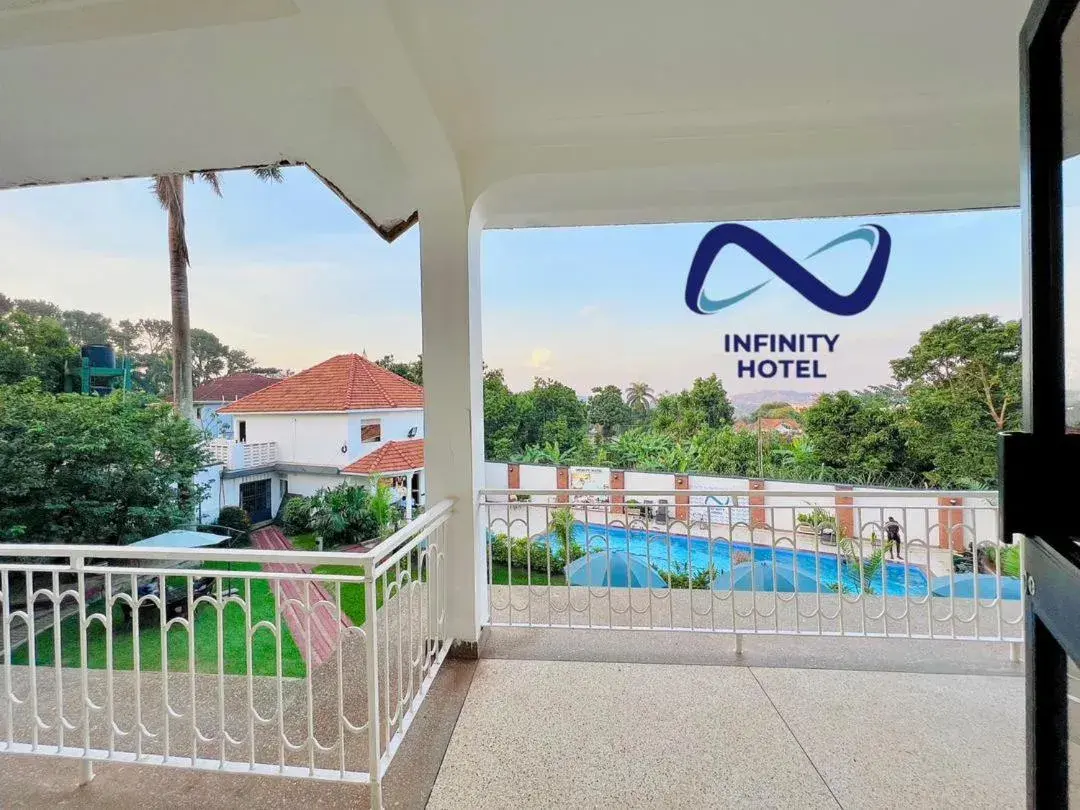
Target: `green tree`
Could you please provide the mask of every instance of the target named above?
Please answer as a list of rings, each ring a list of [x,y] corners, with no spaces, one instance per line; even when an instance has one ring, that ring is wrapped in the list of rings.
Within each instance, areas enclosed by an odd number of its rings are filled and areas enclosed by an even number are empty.
[[[522,405],[525,397],[512,393],[506,385],[502,370],[497,369],[487,369],[484,375],[484,383],[485,453],[488,460],[508,461],[524,452],[524,428],[522,420]]]
[[[222,375],[225,371],[227,364],[228,347],[216,336],[207,330],[195,328],[190,330],[190,343],[191,365],[193,384],[197,386]]]
[[[804,425],[808,439],[821,463],[834,470],[849,473],[855,470],[869,477],[909,471],[907,447],[898,412],[877,402],[864,400],[846,391],[823,395],[804,415]]]
[[[588,420],[590,424],[599,426],[604,437],[609,437],[629,426],[632,418],[631,407],[624,402],[621,390],[615,384],[602,387],[596,387],[592,389],[592,394],[588,402]]]
[[[225,373],[230,375],[245,372],[251,372],[255,367],[255,362],[253,358],[244,351],[236,348],[226,347],[225,362],[226,366]]]
[[[147,537],[192,519],[200,494],[191,488],[192,477],[205,462],[201,436],[196,427],[164,404],[133,393],[91,398],[75,394],[55,395],[44,392],[36,380],[13,386],[0,386],[0,539],[23,542],[79,544],[124,544]]]
[[[655,428],[670,435],[679,440],[690,440],[700,431],[706,428],[716,428],[732,424],[734,409],[720,380],[713,374],[706,378],[697,378],[690,389],[679,393],[660,396],[652,417],[652,423]]]
[[[112,321],[103,314],[87,312],[80,310],[68,310],[61,313],[61,322],[71,340],[78,346],[90,344],[109,344],[113,333]]]
[[[111,331],[109,340],[123,356],[131,356],[136,353],[139,341],[139,328],[136,322],[124,319],[119,321]]]
[[[636,417],[642,420],[656,403],[656,397],[651,387],[646,382],[631,382],[625,392],[626,403]]]
[[[9,384],[32,378],[40,380],[43,390],[56,393],[63,390],[65,366],[78,360],[78,351],[71,342],[60,323],[51,317],[35,317],[17,308],[0,318],[0,383]]]
[[[389,354],[376,361],[377,364],[398,375],[419,385],[423,385],[423,373],[422,356],[418,356],[416,360],[412,362],[401,362],[396,360],[392,354]]]
[[[14,302],[14,308],[32,317],[39,318],[50,318],[59,321],[61,320],[62,312],[61,308],[52,302],[36,299],[16,299]]]
[[[1019,321],[1004,321],[988,314],[946,319],[922,333],[907,355],[892,362],[893,373],[908,399],[904,425],[912,452],[926,467],[926,481],[938,486],[993,486],[996,479],[996,433],[1019,427],[1021,386],[1020,329]]]
[[[555,444],[566,449],[578,445],[587,433],[587,409],[574,390],[556,380],[537,378],[532,389],[524,394],[521,408],[525,444]]]
[[[172,338],[172,326],[170,321],[162,319],[139,319],[136,323],[137,337],[134,345],[139,351],[149,355],[156,355],[168,353],[170,342]]]
[[[1021,390],[1021,335],[1019,321],[1002,321],[998,317],[982,314],[968,317],[956,317],[940,322],[921,334],[918,343],[910,349],[908,355],[891,363],[895,378],[910,396],[926,389],[949,391],[958,401],[980,401],[998,432],[1018,421]]]
[[[181,414],[190,419],[194,419],[192,352],[187,268],[191,265],[186,235],[186,224],[184,202],[184,180],[193,181],[197,177],[207,183],[217,195],[222,196],[218,172],[207,171],[198,173],[179,173],[160,175],[153,179],[152,191],[168,218],[168,247],[170,271],[171,315],[173,360],[173,402]],[[280,182],[283,177],[279,166],[271,165],[254,169],[255,176],[269,182]]]

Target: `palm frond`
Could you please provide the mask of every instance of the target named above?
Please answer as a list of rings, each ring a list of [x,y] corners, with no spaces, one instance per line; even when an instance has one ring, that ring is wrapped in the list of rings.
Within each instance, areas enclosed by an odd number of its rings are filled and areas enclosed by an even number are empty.
[[[198,178],[202,180],[208,184],[216,195],[220,197],[222,196],[220,177],[216,171],[202,171],[198,173]]]
[[[183,181],[183,175],[178,174],[156,175],[152,183],[152,191],[161,206],[175,221],[177,225],[177,248],[185,266],[191,265],[186,238],[186,225],[184,207],[181,192],[181,185]]]
[[[253,169],[255,176],[261,180],[267,182],[274,182],[279,183],[283,181],[283,174],[279,164],[268,164],[270,165],[260,166]]]
[[[151,182],[151,191],[164,211],[168,211],[170,207],[175,201],[175,194],[171,175],[158,175],[153,178]]]

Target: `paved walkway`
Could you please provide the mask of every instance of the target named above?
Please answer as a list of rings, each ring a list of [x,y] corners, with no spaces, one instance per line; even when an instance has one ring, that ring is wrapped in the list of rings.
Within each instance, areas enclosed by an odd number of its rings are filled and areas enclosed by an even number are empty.
[[[352,627],[352,622],[345,613],[338,614],[337,599],[318,582],[293,581],[271,582],[277,598],[287,600],[282,614],[299,649],[310,667],[316,668],[334,657],[343,627]],[[292,550],[292,545],[277,527],[269,526],[252,532],[252,546],[262,550]],[[312,572],[309,567],[297,564],[269,564],[264,569],[274,572],[305,574]]]

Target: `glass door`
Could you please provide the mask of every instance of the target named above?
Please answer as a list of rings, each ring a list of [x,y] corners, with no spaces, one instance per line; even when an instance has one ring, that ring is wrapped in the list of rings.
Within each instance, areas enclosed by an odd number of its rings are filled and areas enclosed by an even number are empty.
[[[1069,779],[1072,771],[1080,772],[1080,718],[1070,684],[1080,684],[1074,662],[1080,657],[1080,510],[1075,507],[1080,456],[1080,156],[1080,16],[1075,15],[1078,0],[1036,0],[1020,37],[1020,67],[1022,168],[1022,211],[1025,231],[1023,333],[1024,433],[1001,438],[1001,507],[1003,540],[1023,535],[1024,584],[1026,591],[1026,633],[1027,787],[1029,807],[1056,808],[1080,804],[1080,779]]]

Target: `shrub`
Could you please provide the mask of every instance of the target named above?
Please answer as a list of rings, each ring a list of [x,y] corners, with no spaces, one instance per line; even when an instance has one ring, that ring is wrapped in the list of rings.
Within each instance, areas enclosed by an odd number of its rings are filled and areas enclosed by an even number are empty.
[[[524,571],[531,566],[531,571],[547,573],[550,559],[550,574],[561,574],[565,572],[566,560],[561,547],[544,539],[532,538],[509,538],[505,533],[489,534],[492,565],[506,565],[508,560],[513,568]],[[575,541],[572,545],[572,555],[575,560],[585,553]]]
[[[251,526],[251,521],[249,516],[245,510],[238,506],[226,506],[220,511],[217,521],[217,525],[237,531],[242,535],[246,534],[249,530]]]
[[[311,499],[300,496],[294,496],[287,500],[284,508],[283,521],[286,533],[292,535],[305,533],[311,530]]]
[[[369,494],[366,488],[345,483],[331,489],[320,490],[312,499],[310,514],[310,527],[324,542],[326,546],[333,547],[370,540],[378,537],[382,527],[378,519],[369,507]]]

